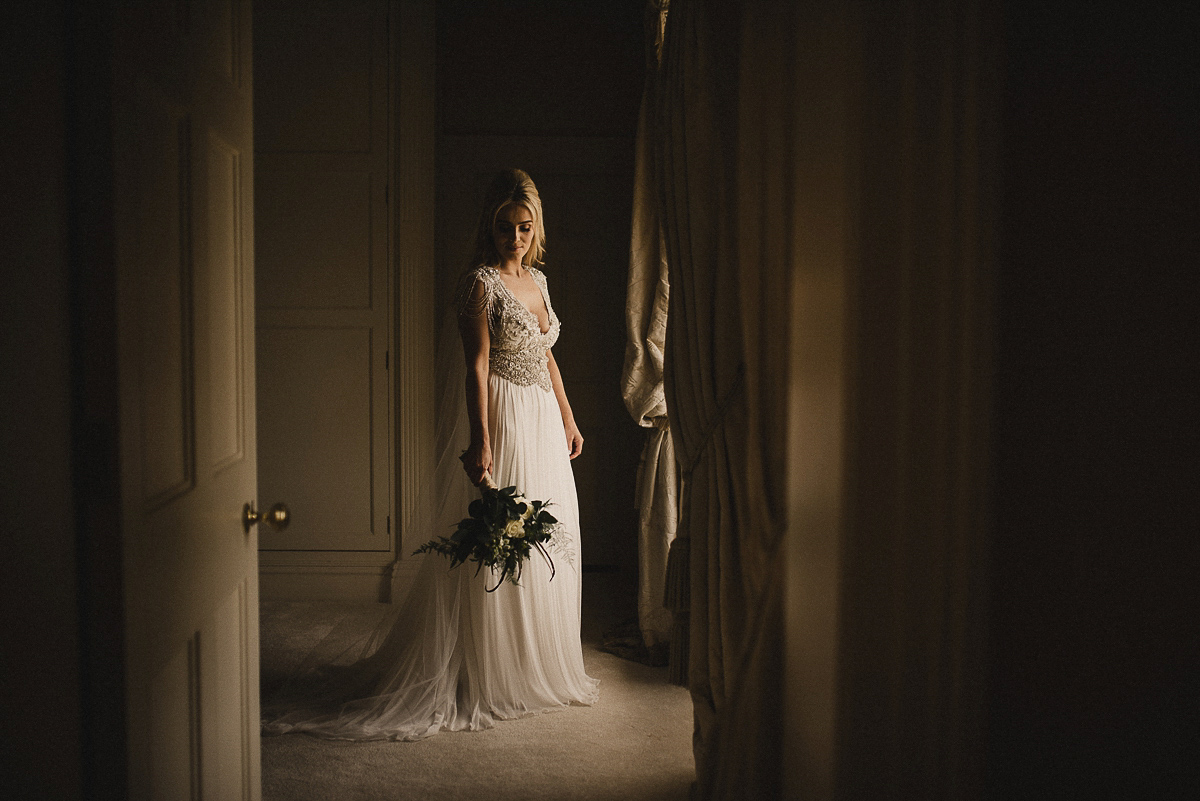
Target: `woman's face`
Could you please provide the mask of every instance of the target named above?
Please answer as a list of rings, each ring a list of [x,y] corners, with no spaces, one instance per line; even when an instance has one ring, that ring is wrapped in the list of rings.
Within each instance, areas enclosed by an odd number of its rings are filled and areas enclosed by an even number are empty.
[[[532,244],[534,224],[533,214],[525,207],[517,203],[509,203],[500,209],[497,215],[493,231],[494,244],[503,261],[522,260]]]

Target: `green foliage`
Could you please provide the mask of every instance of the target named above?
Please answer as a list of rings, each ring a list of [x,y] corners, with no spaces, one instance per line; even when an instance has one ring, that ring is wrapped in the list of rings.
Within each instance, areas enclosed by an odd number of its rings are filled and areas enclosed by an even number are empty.
[[[476,574],[485,567],[500,572],[500,578],[492,592],[506,579],[518,586],[523,565],[535,549],[546,559],[554,576],[554,565],[544,545],[553,537],[559,526],[557,519],[547,511],[550,501],[528,501],[516,491],[515,486],[500,488],[486,488],[481,491],[481,497],[471,502],[468,508],[468,516],[458,523],[455,531],[448,537],[439,537],[426,543],[415,551],[413,555],[431,552],[450,558],[452,568],[469,561],[477,562]]]

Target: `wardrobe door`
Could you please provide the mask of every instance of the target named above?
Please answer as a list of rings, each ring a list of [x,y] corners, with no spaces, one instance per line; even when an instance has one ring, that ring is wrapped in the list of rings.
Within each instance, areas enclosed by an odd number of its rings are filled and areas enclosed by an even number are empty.
[[[265,497],[288,497],[294,521],[285,532],[264,532],[260,539],[264,597],[385,597],[385,573],[394,558],[392,468],[392,273],[390,253],[389,4],[383,0],[349,0],[333,3],[310,0],[259,0],[254,11],[256,202],[256,264],[259,482]]]

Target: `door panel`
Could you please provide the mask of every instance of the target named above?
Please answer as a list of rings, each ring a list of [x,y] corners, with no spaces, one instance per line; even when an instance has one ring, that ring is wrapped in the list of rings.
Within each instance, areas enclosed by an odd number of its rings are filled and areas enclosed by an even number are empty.
[[[264,389],[260,398],[259,450],[269,456],[274,468],[261,477],[263,497],[288,496],[294,521],[285,532],[274,534],[274,539],[290,550],[322,550],[329,541],[329,532],[338,532],[340,547],[384,550],[389,547],[388,531],[372,527],[377,506],[386,515],[387,492],[386,475],[373,476],[374,442],[380,439],[372,430],[377,404],[369,381],[361,380],[371,372],[372,354],[371,329],[362,327],[332,328],[261,328],[258,338],[258,382]],[[318,377],[321,392],[313,392],[314,377]],[[262,535],[263,547],[267,547],[269,534]]]
[[[199,720],[199,650],[198,637],[194,636],[178,645],[154,678],[150,691],[150,771],[149,794],[151,798],[198,798],[200,789]],[[138,783],[135,779],[132,783],[137,788]]]
[[[243,193],[241,154],[211,130],[207,139],[206,180],[208,258],[204,290],[208,316],[208,377],[213,401],[207,419],[212,467],[219,469],[244,459],[246,454],[246,379],[242,354],[248,349],[243,321],[245,313],[245,265],[241,257],[244,247],[241,225]]]
[[[372,197],[370,172],[326,171],[302,163],[290,169],[270,166],[269,158],[259,165],[258,197],[259,255],[258,272],[259,306],[263,309],[371,309],[373,268],[381,270],[385,265],[372,264]]]
[[[249,8],[247,3],[214,0],[184,4],[114,5],[114,150],[118,315],[127,713],[131,798],[251,799],[260,797],[257,679],[257,538],[241,526],[241,504],[255,498],[252,212],[252,111],[249,81]]]
[[[199,644],[199,692],[201,701],[213,697],[237,701],[222,705],[218,714],[201,714],[200,743],[205,746],[201,765],[204,797],[218,799],[242,799],[246,790],[258,784],[258,776],[251,768],[257,764],[259,744],[258,731],[259,721],[235,713],[258,704],[249,697],[257,694],[257,675],[252,677],[243,668],[250,645],[251,627],[257,625],[257,608],[250,607],[248,581],[242,581],[216,608],[203,623]]]
[[[143,498],[152,509],[193,486],[193,470],[192,360],[189,321],[185,313],[190,304],[191,256],[184,219],[191,199],[187,195],[191,159],[188,118],[163,97],[144,85],[134,103],[142,125],[132,133],[138,157],[136,218],[140,221],[137,241],[131,242],[130,257],[142,266],[142,278],[136,286],[138,304],[142,311],[138,324],[138,403],[141,409]]]
[[[264,573],[301,577],[289,585],[292,597],[316,595],[300,586],[319,582],[322,569],[345,577],[347,565],[362,569],[365,596],[377,595],[381,576],[394,557],[391,519],[393,503],[392,480],[391,276],[388,179],[390,167],[388,5],[384,0],[351,0],[335,4],[318,0],[261,0],[254,10],[256,90],[255,114],[259,476],[265,497],[287,497],[294,522],[285,532],[261,532]]]

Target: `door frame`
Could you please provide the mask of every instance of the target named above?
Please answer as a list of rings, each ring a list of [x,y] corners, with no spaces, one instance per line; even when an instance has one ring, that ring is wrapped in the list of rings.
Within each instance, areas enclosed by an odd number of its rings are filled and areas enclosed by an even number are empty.
[[[391,74],[395,83],[389,110],[393,135],[393,241],[389,244],[394,260],[394,367],[390,377],[394,381],[395,491],[395,559],[392,566],[390,594],[393,604],[402,601],[415,575],[416,563],[410,552],[430,535],[420,530],[419,498],[433,453],[434,406],[435,294],[435,82],[431,67],[436,61],[435,0],[389,0]]]

